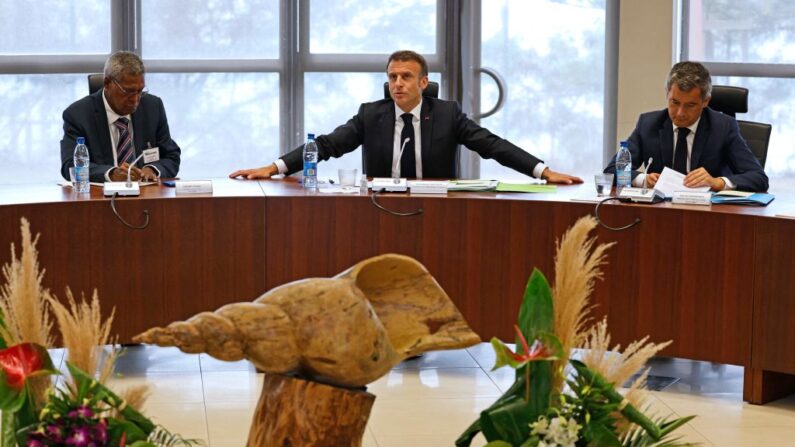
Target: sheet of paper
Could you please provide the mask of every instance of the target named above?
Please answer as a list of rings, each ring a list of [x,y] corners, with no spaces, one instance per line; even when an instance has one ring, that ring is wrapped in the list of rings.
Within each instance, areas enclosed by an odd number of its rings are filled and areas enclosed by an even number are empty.
[[[683,185],[683,182],[685,175],[669,168],[665,167],[662,172],[654,188],[655,189],[665,194],[666,197],[672,197],[674,191],[710,191],[708,186],[693,188],[689,188]]]

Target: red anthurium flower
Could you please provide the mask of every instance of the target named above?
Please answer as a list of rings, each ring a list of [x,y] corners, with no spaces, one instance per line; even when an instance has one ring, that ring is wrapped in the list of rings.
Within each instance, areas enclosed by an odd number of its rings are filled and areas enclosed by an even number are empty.
[[[546,348],[541,341],[537,339],[533,342],[532,346],[528,347],[528,343],[518,325],[514,325],[515,330],[523,348],[524,355],[517,354],[513,354],[514,359],[519,362],[532,361],[551,357],[551,353]]]
[[[20,390],[23,388],[26,379],[33,374],[46,368],[51,370],[52,366],[49,356],[44,348],[39,345],[31,343],[24,343],[10,347],[6,349],[0,350],[0,367],[6,375],[7,384],[11,389]]]

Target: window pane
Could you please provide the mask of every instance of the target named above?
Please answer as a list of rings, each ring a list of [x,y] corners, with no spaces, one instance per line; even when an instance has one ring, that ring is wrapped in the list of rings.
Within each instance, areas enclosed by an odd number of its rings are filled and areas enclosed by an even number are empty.
[[[88,94],[86,75],[70,75],[0,75],[0,110],[4,111],[0,116],[0,135],[4,136],[0,149],[0,183],[18,183],[55,182],[63,180],[60,174],[60,141],[63,134],[62,111],[73,102]]]
[[[274,59],[279,57],[279,0],[210,0],[206,2],[188,2],[180,0],[142,0],[142,52],[145,59],[236,59],[259,58]]]
[[[110,1],[18,0],[0,2],[0,28],[2,35],[0,42],[0,54],[7,55],[46,54],[104,54],[110,52]]]
[[[502,110],[491,117],[482,120],[482,125],[541,159],[554,170],[583,175],[602,171],[602,160],[605,10],[604,1],[567,0],[563,1],[493,0],[483,9],[482,26],[482,65],[496,69],[507,82],[507,99]],[[492,160],[481,160],[481,178],[498,179],[528,179],[524,175],[503,166]],[[481,109],[488,111],[497,100],[497,89],[492,80],[484,75],[482,79]]]
[[[346,122],[358,112],[359,107],[362,103],[376,101],[384,98],[383,85],[387,76],[383,73],[306,73],[305,78],[305,123],[304,128],[306,133],[327,134]],[[318,164],[318,174],[320,179],[325,180],[329,178],[336,179],[338,168],[356,168],[361,176],[361,152],[359,148],[340,158],[333,158]],[[436,82],[440,82],[441,75],[437,73],[430,73],[429,79]]]
[[[425,54],[436,54],[436,0],[406,0],[399,2],[375,2],[368,0],[325,0],[311,2],[310,11],[310,53],[372,53],[389,54],[398,49],[409,49]]]
[[[795,63],[795,21],[787,19],[795,15],[795,3],[790,0],[767,0],[763,2],[751,0],[690,0],[688,34],[689,59],[704,61],[746,63]]]
[[[775,78],[715,77],[712,83],[718,85],[728,85],[744,87],[749,89],[748,114],[738,114],[736,119],[772,124],[772,132],[765,167],[765,171],[771,180],[771,189],[782,187],[784,183],[790,186],[795,186],[795,147],[791,144],[795,139],[795,116],[792,112],[792,104],[795,99],[795,79]]]
[[[261,74],[251,73],[191,73],[169,74],[147,74],[146,79],[150,92],[163,98],[172,137],[182,149],[182,159],[179,176],[184,179],[195,179],[225,176],[237,169],[263,166],[272,162],[279,154],[279,76],[274,73]]]

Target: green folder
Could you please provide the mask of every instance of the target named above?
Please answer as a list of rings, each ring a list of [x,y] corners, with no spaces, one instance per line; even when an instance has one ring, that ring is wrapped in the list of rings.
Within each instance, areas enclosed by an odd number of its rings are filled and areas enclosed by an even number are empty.
[[[499,192],[513,192],[536,193],[555,193],[557,189],[555,185],[543,184],[520,184],[500,182],[497,186],[496,191]]]

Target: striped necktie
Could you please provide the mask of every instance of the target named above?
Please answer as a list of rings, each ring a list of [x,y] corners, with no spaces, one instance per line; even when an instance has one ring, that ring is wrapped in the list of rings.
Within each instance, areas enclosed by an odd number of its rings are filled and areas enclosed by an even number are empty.
[[[132,162],[134,152],[130,133],[129,130],[129,121],[127,118],[121,117],[114,122],[114,124],[119,131],[119,137],[117,147],[117,160],[119,166],[126,162]]]

